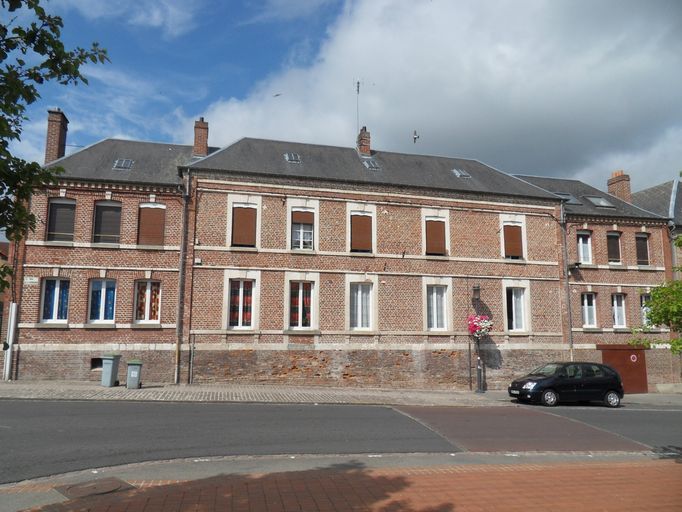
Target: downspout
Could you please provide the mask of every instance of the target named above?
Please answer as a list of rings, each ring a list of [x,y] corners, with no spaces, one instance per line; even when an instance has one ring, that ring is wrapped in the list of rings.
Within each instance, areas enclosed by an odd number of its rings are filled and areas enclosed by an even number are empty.
[[[567,240],[567,224],[564,203],[562,200],[561,207],[560,224],[562,232],[562,238],[563,258],[564,262],[563,269],[563,274],[565,281],[565,287],[567,311],[568,331],[569,350],[570,356],[570,361],[574,361],[574,347],[572,325],[572,309],[570,287],[569,279],[570,275],[569,270]]]
[[[181,360],[181,348],[183,339],[184,323],[184,304],[185,284],[186,264],[187,242],[187,231],[191,177],[190,175],[191,171],[187,168],[187,174],[182,176],[183,180],[183,200],[182,231],[179,267],[179,277],[176,320],[176,335],[177,337],[175,351],[175,369],[174,382],[176,385],[180,383]]]
[[[679,188],[680,177],[676,177],[673,183],[668,215],[669,219],[669,231],[670,235],[672,259],[671,259],[673,270],[673,279],[679,277],[679,272],[674,270],[680,264],[677,260],[677,253],[675,245],[675,239],[678,233],[676,233],[675,214],[678,188]]]

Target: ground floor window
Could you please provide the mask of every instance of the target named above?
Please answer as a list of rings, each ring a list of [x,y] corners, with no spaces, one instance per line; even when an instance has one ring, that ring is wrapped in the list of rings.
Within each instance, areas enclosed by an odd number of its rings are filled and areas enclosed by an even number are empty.
[[[136,295],[135,318],[135,322],[159,322],[160,318],[160,282],[156,281],[138,281],[136,284]]]
[[[584,327],[596,327],[596,297],[594,293],[584,293],[581,295],[582,307],[582,319]]]
[[[90,284],[90,304],[89,319],[91,322],[102,321],[113,321],[114,319],[116,284],[115,280],[101,280],[92,280]]]
[[[68,279],[50,278],[43,281],[41,316],[42,321],[47,322],[66,322],[68,313],[68,304],[70,283]]]
[[[371,303],[372,283],[350,283],[350,329],[371,329]]]
[[[442,330],[446,329],[446,286],[434,285],[427,285],[427,326],[429,330]]]
[[[229,327],[251,327],[252,323],[252,312],[253,280],[231,279],[230,284],[229,313]]]
[[[289,325],[293,328],[304,328],[311,327],[312,295],[313,282],[306,282],[290,281],[290,320]]]
[[[525,294],[526,290],[523,288],[511,287],[506,289],[507,321],[507,329],[511,331],[523,331],[526,329],[525,320]]]
[[[626,327],[625,304],[625,294],[613,294],[612,297],[613,321],[614,328]]]

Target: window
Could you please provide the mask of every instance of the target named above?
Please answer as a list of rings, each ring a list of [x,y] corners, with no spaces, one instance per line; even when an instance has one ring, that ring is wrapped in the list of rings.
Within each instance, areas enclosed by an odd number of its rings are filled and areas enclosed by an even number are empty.
[[[372,289],[372,283],[363,283],[355,282],[350,284],[350,329],[370,329],[372,325],[371,311]]]
[[[517,214],[500,214],[500,233],[501,253],[503,257],[507,259],[518,260],[524,259],[526,253],[525,240],[526,235],[525,216]]]
[[[594,205],[598,207],[605,208],[615,208],[615,206],[605,198],[598,196],[582,196],[584,197]]]
[[[257,219],[257,209],[254,205],[242,204],[235,204],[232,209],[232,238],[231,245],[234,247],[256,247]]]
[[[251,280],[233,279],[229,281],[230,285],[229,308],[229,326],[237,328],[246,328],[252,326],[252,316],[253,288],[254,282]]]
[[[581,295],[582,311],[582,315],[583,327],[596,327],[596,295],[593,293],[584,293]]]
[[[312,325],[312,294],[313,282],[304,282],[290,281],[290,310],[289,326],[292,328],[310,328]]]
[[[578,248],[578,261],[583,264],[592,264],[591,233],[587,232],[578,232],[577,236]]]
[[[100,201],[95,204],[95,211],[93,243],[110,243],[119,244],[120,238],[121,203],[113,201]]]
[[[56,278],[43,279],[42,300],[41,310],[42,312],[41,318],[43,322],[60,322],[67,323],[68,308],[69,290],[70,284],[69,280]]]
[[[426,242],[426,255],[446,255],[446,224],[444,218],[430,217],[425,218]]]
[[[136,283],[135,314],[135,322],[152,322],[156,323],[160,322],[160,282],[154,281],[139,281]]]
[[[613,294],[612,297],[613,321],[614,328],[626,327],[625,304],[625,294]]]
[[[46,241],[73,241],[74,237],[75,200],[56,198],[49,199],[48,213],[47,234]]]
[[[165,216],[165,205],[156,203],[146,203],[140,205],[139,209],[138,224],[138,245],[145,245],[162,246],[164,242]]]
[[[351,212],[350,223],[350,228],[351,232],[350,239],[351,252],[364,252],[371,253],[373,249],[373,236],[372,215],[364,212]]]
[[[640,297],[640,301],[641,321],[643,326],[652,326],[652,324],[648,317],[648,314],[651,308],[650,309],[649,303],[651,299],[651,294],[641,294]]]
[[[447,287],[438,285],[427,285],[426,289],[427,297],[427,328],[430,330],[444,330],[447,328],[446,315],[446,295]]]
[[[507,323],[507,329],[511,331],[521,331],[525,330],[525,289],[523,288],[510,287],[506,289]]]
[[[607,244],[608,262],[611,264],[621,264],[620,238],[621,234],[618,232],[607,232]]]
[[[90,299],[89,322],[113,322],[114,318],[115,306],[116,284],[114,280],[101,280],[92,280],[90,284]]]
[[[314,211],[294,209],[291,214],[291,249],[313,250],[314,246],[314,220],[315,216]]]
[[[649,235],[646,233],[637,233],[635,236],[636,245],[637,265],[649,265]]]

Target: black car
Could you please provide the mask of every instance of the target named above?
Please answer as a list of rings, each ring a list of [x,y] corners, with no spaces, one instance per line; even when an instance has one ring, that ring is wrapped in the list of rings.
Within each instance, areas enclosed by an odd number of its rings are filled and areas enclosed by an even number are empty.
[[[508,389],[509,395],[521,401],[540,402],[546,406],[554,406],[559,402],[594,401],[600,401],[609,407],[618,407],[624,393],[621,378],[617,371],[606,365],[588,362],[553,362],[537,368],[525,376],[512,382]]]

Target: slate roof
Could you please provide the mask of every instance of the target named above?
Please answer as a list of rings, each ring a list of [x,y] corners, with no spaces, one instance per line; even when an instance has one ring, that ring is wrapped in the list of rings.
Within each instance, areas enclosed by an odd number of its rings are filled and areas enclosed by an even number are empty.
[[[522,175],[515,176],[552,193],[562,193],[572,195],[579,204],[565,203],[565,210],[567,214],[587,216],[595,216],[650,219],[663,220],[661,216],[631,204],[578,180]],[[586,196],[600,197],[607,200],[613,207],[596,206]]]
[[[217,172],[235,172],[255,175],[336,181],[369,185],[392,185],[475,193],[515,196],[544,199],[556,199],[556,197],[521,180],[474,160],[378,151],[372,151],[371,157],[380,167],[376,170],[370,170],[363,163],[363,159],[354,148],[319,145],[250,138],[245,138],[190,165],[189,168]],[[289,163],[283,155],[287,153],[297,153],[300,157],[300,163]],[[471,177],[458,177],[452,172],[455,168],[467,172]]]
[[[632,194],[632,201],[636,205],[666,217],[670,217],[672,204],[672,217],[676,225],[682,225],[682,184],[678,178],[643,190]]]
[[[47,168],[59,166],[63,167],[65,171],[62,177],[111,182],[123,182],[168,185],[175,185],[179,183],[179,179],[177,170],[178,166],[191,163],[193,146],[146,142],[115,139],[105,139],[74,153],[47,164]],[[113,169],[114,162],[119,159],[133,159],[132,167],[128,170]]]

